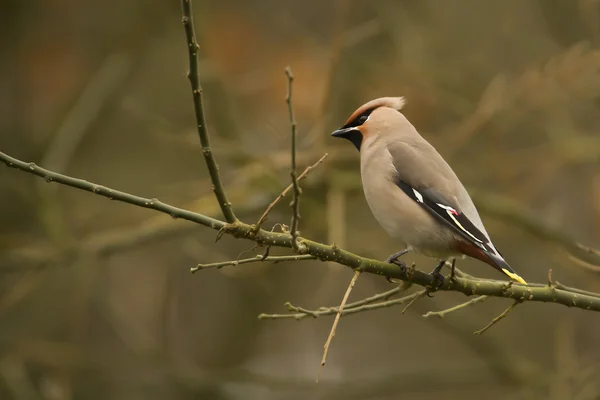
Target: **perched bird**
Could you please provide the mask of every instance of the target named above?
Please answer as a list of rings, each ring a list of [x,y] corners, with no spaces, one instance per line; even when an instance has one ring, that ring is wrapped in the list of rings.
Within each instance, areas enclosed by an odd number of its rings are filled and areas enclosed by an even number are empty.
[[[332,136],[348,139],[360,152],[362,182],[365,196],[371,210],[379,224],[407,248],[390,256],[386,261],[405,267],[398,257],[411,250],[441,260],[432,273],[436,278],[444,280],[440,270],[447,258],[459,255],[470,256],[486,263],[522,284],[527,284],[507,263],[493,244],[468,193],[454,172],[433,146],[424,139],[400,111],[405,104],[404,97],[383,97],[371,101],[358,108],[340,129],[333,132]]]

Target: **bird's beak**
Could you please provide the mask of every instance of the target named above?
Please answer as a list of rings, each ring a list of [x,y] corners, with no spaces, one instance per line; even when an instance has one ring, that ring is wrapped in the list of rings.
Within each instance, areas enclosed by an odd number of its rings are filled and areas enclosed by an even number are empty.
[[[333,132],[332,132],[331,136],[341,138],[345,138],[347,139],[349,134],[353,131],[357,131],[358,130],[354,127],[350,127],[346,128],[343,128],[336,130]]]

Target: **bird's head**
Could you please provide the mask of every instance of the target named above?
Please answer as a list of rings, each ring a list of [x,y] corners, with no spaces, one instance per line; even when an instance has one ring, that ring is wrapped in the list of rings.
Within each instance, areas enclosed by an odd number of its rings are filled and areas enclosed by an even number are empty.
[[[389,119],[394,117],[389,113],[400,114],[397,112],[403,108],[405,101],[403,97],[382,97],[368,102],[357,109],[348,119],[342,127],[334,131],[330,136],[344,138],[352,142],[359,152],[364,138],[373,132],[381,132],[385,130],[373,128],[381,128],[389,125]]]

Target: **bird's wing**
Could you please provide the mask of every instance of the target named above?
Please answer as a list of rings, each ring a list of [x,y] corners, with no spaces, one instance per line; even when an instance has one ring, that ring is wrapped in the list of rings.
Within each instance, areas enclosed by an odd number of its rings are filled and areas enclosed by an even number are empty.
[[[416,202],[443,225],[448,227],[462,239],[458,244],[463,253],[484,261],[516,281],[526,284],[524,280],[508,265],[500,253],[492,243],[468,194],[450,167],[430,144],[425,142],[412,145],[404,143],[398,143],[391,145],[389,149],[396,172],[393,181],[407,196]]]
[[[489,238],[475,226],[453,201],[447,199],[433,188],[428,188],[416,189],[398,177],[393,181],[408,197],[412,199],[439,221],[442,224],[450,228],[462,238],[463,240],[476,246],[484,252],[493,254],[502,257]]]
[[[424,141],[415,143],[393,142],[388,147],[396,172],[394,179],[402,181],[412,189],[416,189],[420,194],[429,199],[433,210],[439,211],[438,215],[442,216],[447,223],[451,223],[459,229],[462,234],[466,234],[471,240],[486,242],[490,240],[477,211],[468,193],[452,169],[435,149],[428,142]],[[448,214],[446,209],[436,205],[438,203],[451,208],[460,214],[457,220],[465,229],[460,228]]]

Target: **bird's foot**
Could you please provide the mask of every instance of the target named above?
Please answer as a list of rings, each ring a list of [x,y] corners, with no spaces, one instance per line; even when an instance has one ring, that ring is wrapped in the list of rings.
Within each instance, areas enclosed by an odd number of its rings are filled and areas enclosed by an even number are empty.
[[[405,269],[407,264],[397,259],[401,256],[405,254],[410,250],[406,249],[405,249],[403,250],[393,254],[387,258],[386,262],[388,263],[392,263],[400,266]]]
[[[409,249],[405,249],[401,251],[393,254],[385,260],[386,263],[390,263],[396,265],[400,267],[403,273],[405,273],[407,269],[406,264],[406,263],[398,259],[401,256],[407,253]],[[388,282],[393,283],[395,283],[390,279],[392,278],[387,277]]]
[[[441,274],[441,270],[445,264],[446,260],[442,260],[433,270],[430,274],[434,277],[435,282],[432,288],[433,292],[439,289],[444,283],[445,277]]]
[[[456,276],[456,272],[455,268],[456,258],[452,258],[451,268],[450,277],[451,281],[455,280]]]

